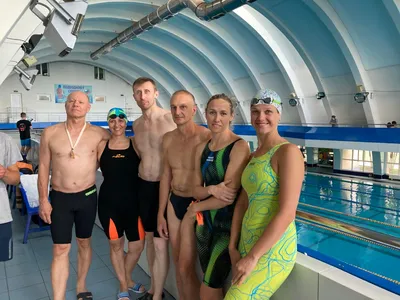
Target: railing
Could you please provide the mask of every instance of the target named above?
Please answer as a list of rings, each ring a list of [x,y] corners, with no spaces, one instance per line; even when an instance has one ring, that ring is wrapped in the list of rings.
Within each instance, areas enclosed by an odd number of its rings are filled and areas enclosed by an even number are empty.
[[[372,124],[354,123],[337,123],[337,127],[349,127],[368,128],[387,128],[387,124],[379,124],[381,123],[376,124]],[[299,126],[318,127],[332,127],[332,125],[328,123],[280,123],[281,126]],[[390,128],[397,128],[397,126],[393,127]]]
[[[62,122],[66,120],[66,112],[42,112],[38,113],[38,112],[31,113],[27,112],[27,119],[33,122]],[[0,123],[16,123],[20,118],[20,112],[0,112]],[[87,121],[106,121],[107,117],[107,112],[89,112],[86,117]],[[139,113],[134,113],[128,111],[127,116],[130,121],[135,120],[142,115]]]
[[[62,122],[66,120],[66,116],[65,112],[36,112],[28,108],[22,108],[27,114],[27,118],[33,120],[33,122]],[[0,111],[0,123],[14,123],[20,120],[20,113],[21,109],[19,107],[18,112],[14,110],[14,111],[7,107],[6,111]],[[338,123],[336,127],[346,127],[369,128],[387,128],[387,124],[380,124],[346,123]],[[332,125],[328,123],[289,123],[280,123],[280,126],[296,126],[319,127],[331,127]],[[87,115],[87,121],[106,121],[107,112],[89,112]],[[135,112],[130,111],[130,109],[125,109],[129,120],[132,121],[136,119],[141,116],[141,113]],[[252,125],[248,123],[235,123],[233,124],[242,125]],[[398,128],[396,125],[390,128]]]

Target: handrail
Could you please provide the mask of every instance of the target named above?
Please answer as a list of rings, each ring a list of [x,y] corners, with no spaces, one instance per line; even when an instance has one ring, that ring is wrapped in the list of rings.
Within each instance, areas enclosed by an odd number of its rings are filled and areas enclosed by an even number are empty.
[[[33,112],[28,109],[27,114],[28,119],[32,118],[34,122],[58,122],[65,121],[66,115],[64,111],[56,112]],[[12,123],[18,121],[20,118],[20,112],[10,112],[7,107],[6,111],[0,109],[0,123]],[[356,123],[338,123],[336,127],[346,127],[369,128],[387,128],[387,124],[379,123],[374,124]],[[286,122],[278,124],[281,126],[290,126],[313,127],[330,127],[332,126],[329,122],[325,123],[321,122],[299,123],[295,122]],[[88,121],[105,121],[108,112],[104,111],[105,112],[89,112],[87,116]],[[129,120],[134,120],[141,116],[141,112],[131,112],[130,109],[125,109]],[[235,123],[233,124],[240,125],[252,125],[249,123]],[[202,122],[198,122],[198,124],[202,124]],[[397,127],[392,127],[393,129]]]
[[[31,115],[29,113],[27,116],[28,119],[33,119],[33,122],[62,122],[66,120],[66,116],[65,112],[36,112]],[[14,123],[20,120],[20,112],[6,113],[0,112],[0,123]],[[107,121],[107,112],[89,112],[86,117],[87,121]],[[134,120],[141,116],[141,113],[131,112],[128,110],[126,110],[127,116],[130,121]]]

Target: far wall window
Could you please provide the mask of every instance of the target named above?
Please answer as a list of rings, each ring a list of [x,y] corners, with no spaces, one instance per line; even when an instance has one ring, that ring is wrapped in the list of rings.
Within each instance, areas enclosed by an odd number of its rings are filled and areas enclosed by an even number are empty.
[[[105,73],[104,69],[103,69],[99,67],[94,67],[94,78],[100,80],[105,80]]]
[[[385,152],[386,158],[386,163],[387,161],[386,168],[386,174],[388,174],[394,176],[399,176],[400,174],[400,156],[398,152],[387,152],[386,154]]]
[[[49,64],[47,63],[42,63],[44,64],[40,64],[36,65],[36,69],[38,70],[38,75],[46,76],[50,76],[49,71]]]
[[[357,150],[351,149],[342,149],[342,154],[341,169],[355,171],[360,172],[373,173],[373,166],[372,151]]]

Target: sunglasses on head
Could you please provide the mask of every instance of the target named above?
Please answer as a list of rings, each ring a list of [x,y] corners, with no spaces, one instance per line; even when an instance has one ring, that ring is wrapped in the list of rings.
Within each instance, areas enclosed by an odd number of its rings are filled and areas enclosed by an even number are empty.
[[[123,114],[118,114],[120,115],[112,114],[110,116],[109,114],[109,119],[116,119],[117,117],[121,119],[125,119],[127,117]]]
[[[265,98],[253,98],[251,101],[251,105],[262,104],[271,104],[275,103],[281,105],[281,102],[277,101],[278,100],[273,100],[269,97]]]

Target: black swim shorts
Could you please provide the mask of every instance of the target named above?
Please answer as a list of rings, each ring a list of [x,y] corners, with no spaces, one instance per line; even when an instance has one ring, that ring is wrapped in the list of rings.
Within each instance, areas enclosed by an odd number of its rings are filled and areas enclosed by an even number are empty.
[[[144,180],[139,177],[138,182],[138,193],[139,215],[141,220],[144,228],[145,232],[153,232],[155,237],[160,237],[158,233],[157,226],[158,217],[159,201],[159,191],[160,181],[152,182]]]
[[[97,190],[95,184],[93,186],[83,191],[75,193],[65,193],[57,191],[53,189],[50,193],[50,200],[53,209],[51,215],[51,232],[54,245],[55,244],[67,244],[71,243],[72,237],[72,228],[75,223],[75,232],[77,238],[85,239],[91,237],[94,224],[96,218],[97,202]]]

